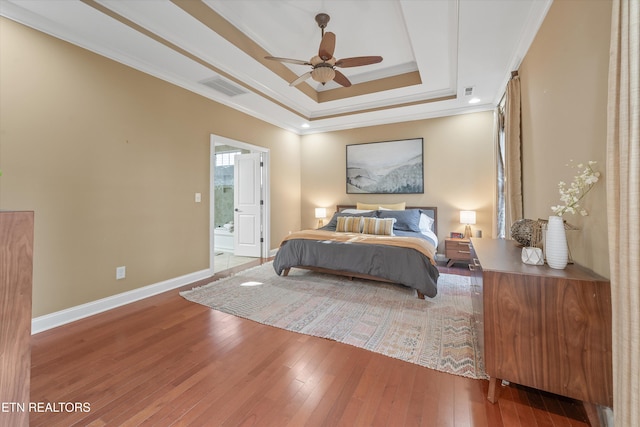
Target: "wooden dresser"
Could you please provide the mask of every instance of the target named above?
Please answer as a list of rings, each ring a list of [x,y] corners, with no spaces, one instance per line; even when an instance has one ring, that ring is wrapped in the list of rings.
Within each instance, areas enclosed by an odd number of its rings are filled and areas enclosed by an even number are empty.
[[[521,249],[513,241],[473,238],[471,247],[473,300],[474,309],[486,371],[490,378],[488,399],[493,402],[497,401],[498,381],[505,380],[590,403],[613,407],[612,369],[611,294],[609,281],[576,264],[570,264],[563,270],[556,270],[549,267],[528,265],[521,262]]]
[[[30,377],[31,355],[30,349],[32,306],[32,269],[34,212],[18,212],[0,211],[0,377],[0,402],[5,405],[0,413],[0,425],[15,426],[28,426],[29,422]],[[22,408],[16,404],[23,404]]]

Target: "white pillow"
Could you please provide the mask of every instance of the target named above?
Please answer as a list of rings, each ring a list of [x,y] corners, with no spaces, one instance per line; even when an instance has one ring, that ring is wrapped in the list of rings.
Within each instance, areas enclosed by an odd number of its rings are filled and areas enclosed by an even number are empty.
[[[419,226],[421,232],[432,231],[433,231],[433,226],[434,220],[430,217],[427,215],[421,212]]]

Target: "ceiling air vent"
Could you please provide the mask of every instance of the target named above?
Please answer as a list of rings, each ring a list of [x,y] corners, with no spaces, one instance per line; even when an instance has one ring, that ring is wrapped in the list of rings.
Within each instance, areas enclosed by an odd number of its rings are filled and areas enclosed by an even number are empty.
[[[198,82],[212,89],[230,97],[232,97],[247,93],[247,91],[240,87],[218,76],[212,78]]]
[[[471,96],[473,93],[474,87],[468,87],[464,88],[464,96]]]

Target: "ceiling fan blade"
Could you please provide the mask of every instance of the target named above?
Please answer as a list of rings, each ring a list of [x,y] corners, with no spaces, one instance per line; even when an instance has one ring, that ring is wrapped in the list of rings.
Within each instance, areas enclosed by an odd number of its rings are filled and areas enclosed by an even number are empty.
[[[295,80],[288,85],[290,86],[295,86],[301,83],[311,77],[311,71],[308,72],[300,76]]]
[[[335,72],[335,76],[333,80],[337,83],[345,87],[350,87],[351,83],[346,76],[339,71],[338,70],[334,70]]]
[[[301,65],[313,65],[307,61],[293,59],[276,57],[270,56],[265,56],[265,59],[294,64]]]
[[[335,66],[344,68],[351,67],[367,65],[379,63],[384,59],[380,56],[363,56],[361,57],[357,57],[345,58],[341,59],[336,62]]]
[[[324,62],[332,58],[335,48],[336,38],[335,34],[331,32],[324,33],[320,46],[318,55]]]

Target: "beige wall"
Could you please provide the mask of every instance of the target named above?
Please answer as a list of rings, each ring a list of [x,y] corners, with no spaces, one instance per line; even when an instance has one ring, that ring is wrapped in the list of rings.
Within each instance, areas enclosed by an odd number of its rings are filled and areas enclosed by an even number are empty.
[[[591,212],[588,217],[567,215],[566,220],[582,229],[569,234],[570,249],[575,260],[604,276],[609,277],[605,184],[605,155],[608,54],[611,8],[611,0],[557,0],[553,4],[519,70],[522,84],[524,218],[547,218],[551,213],[550,206],[559,204],[558,184],[559,180],[571,181],[575,172],[565,166],[572,158],[576,163],[596,160],[603,178],[587,197],[584,206]],[[313,208],[325,206],[329,208],[338,203],[406,201],[411,204],[434,205],[439,207],[439,236],[442,241],[450,231],[462,231],[457,215],[460,209],[474,209],[478,211],[478,223],[473,230],[481,229],[485,237],[491,236],[494,190],[494,171],[492,113],[488,112],[307,136],[302,138],[302,226],[314,227]],[[347,195],[345,189],[345,145],[349,144],[411,138],[423,137],[425,150],[425,194],[403,196]]]
[[[585,217],[568,214],[563,217],[570,223],[579,226],[582,230],[569,232],[570,249],[575,260],[604,276],[609,277],[605,181],[605,165],[607,86],[611,9],[611,0],[584,1],[578,0],[558,0],[553,3],[520,68],[522,88],[524,214],[526,218],[546,218],[553,213],[549,207],[560,203],[557,185],[562,180],[569,184],[576,172],[565,166],[571,160],[577,163],[593,160],[598,162],[602,179],[587,196],[584,205],[591,215]]]
[[[338,203],[406,201],[410,205],[433,205],[439,208],[439,238],[444,239],[450,231],[463,231],[457,217],[460,209],[478,210],[478,223],[474,228],[491,237],[494,188],[493,119],[491,111],[300,137],[99,56],[4,19],[0,18],[0,182],[0,209],[35,210],[34,317],[208,268],[209,134],[215,134],[269,148],[271,162],[272,248],[291,230],[315,227],[314,207],[332,207]],[[558,203],[557,182],[573,175],[563,165],[570,159],[599,161],[604,178],[606,98],[610,1],[556,0],[521,67],[523,113],[525,218],[547,218],[550,206]],[[345,145],[410,138],[424,137],[425,171],[425,195],[347,195],[345,191]],[[586,199],[591,216],[567,218],[583,230],[571,234],[571,247],[575,259],[608,277],[604,181]],[[115,281],[115,266],[127,265],[127,280]],[[195,191],[204,195],[201,205],[193,202]]]
[[[0,18],[0,170],[0,209],[35,210],[35,234],[33,316],[38,316],[209,268],[209,140],[212,133],[270,149],[272,193],[271,200],[278,213],[271,218],[272,246],[276,246],[290,228],[299,226],[300,169],[298,162],[300,137],[110,60],[7,20]],[[115,281],[115,268],[124,265],[127,269],[127,279]],[[203,193],[202,203],[194,203],[195,192]]]
[[[359,201],[368,203],[387,202],[405,202],[410,206],[438,206],[438,234],[441,241],[440,248],[442,253],[444,239],[452,231],[464,232],[464,227],[459,222],[459,210],[477,210],[477,223],[472,230],[482,230],[484,236],[491,237],[494,187],[493,120],[492,111],[454,116],[304,136],[302,140],[302,227],[313,227],[317,224],[314,215],[314,207],[327,207],[330,213],[336,204],[354,204]],[[412,138],[424,138],[424,164],[425,194],[397,195],[362,195],[346,193],[346,145],[353,144]]]

